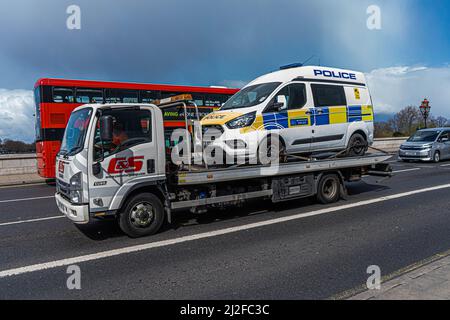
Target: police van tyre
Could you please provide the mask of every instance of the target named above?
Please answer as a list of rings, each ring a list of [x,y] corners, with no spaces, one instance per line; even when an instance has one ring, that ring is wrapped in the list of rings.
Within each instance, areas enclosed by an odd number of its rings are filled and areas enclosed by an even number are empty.
[[[351,136],[351,137],[348,144],[347,151],[347,156],[354,156],[354,157],[358,156],[362,156],[366,153],[368,144],[366,140],[361,134],[357,133],[356,133]]]
[[[142,193],[144,194],[139,194],[131,198],[126,204],[119,217],[119,225],[122,231],[132,238],[136,238],[145,236],[152,235],[158,232],[162,225],[164,220],[164,209],[162,204],[158,197],[150,193]]]
[[[287,161],[287,157],[286,148],[283,142],[277,137],[272,137],[271,135],[267,137],[263,139],[263,140],[258,147],[257,152],[257,156],[258,164],[268,164],[261,161],[263,151],[260,147],[265,145],[267,146],[266,151],[266,158],[270,159],[271,158],[272,148],[272,142],[271,144],[272,139],[277,139],[276,144],[278,144],[279,148],[279,150],[274,152],[277,152],[277,156],[279,160],[279,163],[286,163]]]
[[[329,204],[334,203],[338,201],[340,197],[341,183],[339,178],[337,174],[324,174],[320,179],[318,186],[317,195],[317,199],[319,203],[325,204]]]
[[[439,151],[435,151],[433,155],[433,157],[432,161],[435,163],[439,163],[440,161],[440,153]]]

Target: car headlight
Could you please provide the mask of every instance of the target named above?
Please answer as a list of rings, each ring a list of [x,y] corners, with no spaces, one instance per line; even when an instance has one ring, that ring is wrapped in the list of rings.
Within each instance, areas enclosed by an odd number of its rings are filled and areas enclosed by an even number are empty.
[[[422,149],[428,149],[432,148],[432,145],[424,145],[423,144]]]
[[[75,204],[81,204],[82,202],[82,175],[80,171],[79,173],[78,173],[71,177],[70,181],[69,192],[69,197],[71,202]]]
[[[242,128],[250,126],[254,123],[256,116],[256,112],[251,112],[253,113],[246,114],[242,116],[236,118],[226,123],[226,125],[229,129],[233,129]]]

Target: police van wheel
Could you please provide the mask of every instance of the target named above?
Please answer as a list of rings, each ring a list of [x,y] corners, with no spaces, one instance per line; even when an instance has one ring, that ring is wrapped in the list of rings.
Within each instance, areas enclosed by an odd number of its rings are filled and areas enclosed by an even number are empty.
[[[280,139],[276,137],[269,136],[263,139],[263,140],[258,147],[257,154],[258,164],[264,164],[264,165],[268,164],[267,161],[263,161],[263,159],[271,159],[272,152],[275,152],[276,157],[278,157],[279,163],[286,163],[287,161],[287,155],[286,148],[284,144]],[[278,150],[272,150],[272,139],[276,140],[276,144],[279,146]],[[265,148],[260,148],[263,146],[268,146]],[[266,155],[262,154],[265,150],[266,154]]]
[[[347,151],[347,156],[364,156],[367,150],[367,146],[368,144],[366,140],[361,134],[357,133],[356,133],[351,136],[351,137],[348,144]]]
[[[119,225],[122,231],[132,238],[136,238],[154,234],[160,230],[164,220],[164,209],[160,200],[154,195],[150,193],[142,193],[144,194],[139,194],[131,198],[126,204],[119,217]]]
[[[341,188],[340,181],[339,177],[335,174],[326,174],[321,177],[318,185],[317,194],[317,201],[323,204],[327,204],[334,203],[338,201],[340,197],[340,192]]]

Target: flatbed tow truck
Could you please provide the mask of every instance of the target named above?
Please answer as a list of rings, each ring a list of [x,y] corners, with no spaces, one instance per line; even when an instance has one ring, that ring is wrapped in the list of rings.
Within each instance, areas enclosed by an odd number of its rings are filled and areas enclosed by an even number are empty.
[[[391,176],[391,168],[386,162],[391,156],[381,151],[360,157],[345,157],[333,156],[322,159],[294,157],[293,161],[272,166],[243,164],[239,166],[214,168],[183,163],[176,165],[168,159],[168,133],[163,125],[163,109],[168,108],[183,108],[185,119],[185,134],[196,143],[199,138],[192,127],[195,119],[199,121],[195,103],[187,100],[163,102],[159,104],[126,104],[84,105],[74,110],[65,133],[62,150],[58,155],[56,168],[57,185],[56,200],[59,210],[76,224],[84,224],[103,219],[117,219],[121,229],[131,237],[147,236],[158,232],[164,221],[172,222],[173,215],[179,210],[190,210],[196,213],[206,213],[209,208],[222,208],[239,205],[248,200],[260,198],[270,199],[273,203],[315,196],[320,203],[327,204],[333,203],[346,196],[345,182],[359,181],[364,175]],[[127,119],[128,128],[137,128],[146,138],[136,137],[124,142],[121,147],[112,152],[106,152],[104,146],[111,143],[113,136],[114,119]]]

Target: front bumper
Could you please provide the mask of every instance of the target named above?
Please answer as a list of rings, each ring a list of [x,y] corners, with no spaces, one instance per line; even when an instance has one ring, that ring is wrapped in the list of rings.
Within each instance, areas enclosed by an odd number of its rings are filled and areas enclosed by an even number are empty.
[[[432,159],[432,149],[417,150],[411,151],[413,150],[404,150],[400,149],[399,154],[399,158],[402,160],[414,160],[427,161],[431,161]]]
[[[55,196],[57,206],[61,213],[62,213],[68,218],[77,224],[85,224],[89,223],[89,205],[74,205],[64,198],[58,193],[56,193]]]

